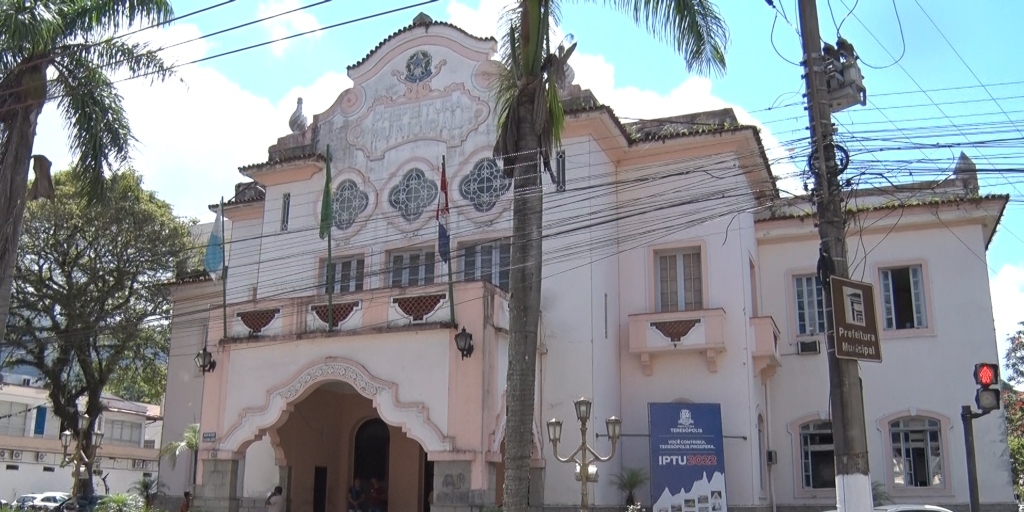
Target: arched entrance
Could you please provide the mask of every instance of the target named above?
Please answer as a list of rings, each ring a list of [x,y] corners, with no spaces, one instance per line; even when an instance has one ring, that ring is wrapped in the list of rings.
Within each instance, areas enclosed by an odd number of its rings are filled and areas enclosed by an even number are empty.
[[[390,434],[388,426],[377,417],[364,422],[357,430],[354,443],[354,457],[353,474],[367,483],[372,477],[387,482],[388,472],[388,458],[390,446]]]

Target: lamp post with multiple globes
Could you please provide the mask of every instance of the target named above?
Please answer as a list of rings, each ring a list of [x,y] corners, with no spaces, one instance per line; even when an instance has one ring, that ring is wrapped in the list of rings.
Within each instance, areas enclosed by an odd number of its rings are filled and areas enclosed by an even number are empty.
[[[85,452],[85,445],[83,440],[90,435],[89,444],[98,450],[101,446],[104,435],[102,428],[102,421],[97,421],[97,428],[93,431],[89,432],[90,417],[84,413],[77,413],[77,424],[74,433],[70,428],[59,434],[64,454],[63,465],[74,464],[73,474],[74,480],[72,491],[72,497],[77,499],[83,469],[90,460]],[[73,440],[75,444],[74,453],[68,454]]]
[[[581,482],[581,511],[589,511],[589,483],[596,482],[598,478],[597,469],[594,463],[599,462],[606,462],[615,456],[617,443],[621,432],[621,420],[614,415],[606,420],[607,434],[612,443],[611,452],[608,456],[602,457],[590,447],[587,441],[587,425],[591,415],[592,402],[585,398],[578,398],[574,403],[577,418],[580,422],[581,440],[579,447],[569,455],[564,458],[558,455],[558,444],[561,436],[562,422],[557,419],[552,419],[547,422],[548,433],[556,459],[564,463],[576,463],[576,479]]]

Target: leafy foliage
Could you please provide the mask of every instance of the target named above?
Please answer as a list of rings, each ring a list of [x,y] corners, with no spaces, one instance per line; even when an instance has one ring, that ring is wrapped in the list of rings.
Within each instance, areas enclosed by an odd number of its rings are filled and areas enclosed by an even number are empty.
[[[613,476],[613,483],[618,489],[626,494],[625,501],[625,505],[632,505],[638,502],[635,495],[636,490],[645,484],[649,479],[647,472],[639,468],[624,468],[622,473]]]
[[[102,410],[102,393],[121,371],[130,366],[152,364],[166,356],[166,347],[156,342],[161,326],[170,313],[171,300],[163,283],[174,275],[174,257],[189,246],[188,224],[174,217],[170,205],[143,189],[139,174],[127,171],[110,176],[106,194],[93,207],[79,194],[81,176],[68,171],[54,175],[55,201],[34,201],[27,209],[19,259],[16,266],[11,312],[4,347],[11,353],[6,364],[27,366],[38,370],[46,380],[54,414],[66,424],[77,424],[79,399],[84,398],[91,433]],[[87,436],[83,443],[88,459],[93,459]]]
[[[884,505],[891,504],[892,502],[884,484],[875,480],[872,484],[872,492],[873,506],[878,507]]]
[[[1003,409],[1006,419],[1008,443],[1011,459],[1012,472],[1015,488],[1019,495],[1024,489],[1024,446],[1024,393],[1015,390],[1010,386],[1004,386],[1002,394]],[[1020,322],[1020,329],[1008,338],[1009,346],[1005,355],[1006,365],[1009,371],[1006,380],[1013,384],[1020,385],[1024,384],[1024,322]]]
[[[124,361],[112,376],[107,388],[107,392],[129,400],[154,404],[159,404],[166,390],[168,356],[170,344],[170,331],[167,324],[146,325],[139,333],[139,342],[128,348],[129,353],[124,357]]]
[[[146,508],[151,508],[156,498],[165,492],[168,486],[157,479],[147,478],[142,479],[133,484],[129,491],[141,497],[144,501]]]
[[[128,493],[117,494],[109,495],[99,501],[95,509],[96,512],[144,512],[147,508],[144,499],[139,495]]]
[[[183,432],[183,436],[181,440],[167,443],[161,450],[160,456],[168,458],[171,464],[172,469],[176,468],[177,458],[184,453],[189,452],[196,452],[199,447],[199,424],[195,423],[187,426]]]

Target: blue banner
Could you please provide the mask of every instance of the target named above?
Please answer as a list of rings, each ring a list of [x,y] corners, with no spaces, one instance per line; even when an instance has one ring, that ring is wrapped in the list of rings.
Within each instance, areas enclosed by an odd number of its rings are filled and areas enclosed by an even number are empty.
[[[720,403],[649,403],[649,428],[650,435],[652,512],[726,512],[726,505],[723,436]]]

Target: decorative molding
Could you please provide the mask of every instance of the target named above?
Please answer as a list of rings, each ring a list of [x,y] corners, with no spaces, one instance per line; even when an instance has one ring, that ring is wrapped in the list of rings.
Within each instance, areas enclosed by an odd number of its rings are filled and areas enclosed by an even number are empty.
[[[332,324],[327,326],[330,328],[336,328],[350,317],[357,307],[361,306],[361,301],[353,301],[351,302],[336,303],[329,306],[326,304],[315,304],[310,306],[310,310],[315,314],[317,318],[326,325],[332,319]],[[333,311],[333,318],[329,313],[329,308]]]
[[[679,343],[682,338],[686,337],[693,328],[702,321],[699,319],[690,319],[688,320],[679,320],[656,322],[651,322],[651,326],[657,330],[674,344]]]
[[[309,366],[286,384],[268,394],[265,404],[260,408],[249,408],[241,411],[236,422],[218,443],[217,449],[233,452],[242,451],[253,441],[284,423],[296,403],[313,391],[323,381],[337,381],[349,383],[361,395],[372,400],[374,407],[381,419],[390,425],[400,426],[403,432],[416,441],[428,452],[445,452],[453,450],[453,439],[447,437],[429,417],[429,410],[422,402],[401,402],[398,395],[398,384],[375,377],[361,364],[345,358],[330,358],[325,361]]]
[[[268,309],[239,312],[235,314],[241,321],[245,327],[249,329],[249,335],[254,337],[258,335],[273,322],[280,310],[278,307],[274,309]]]
[[[414,321],[421,321],[435,311],[441,303],[446,297],[446,293],[416,296],[396,297],[391,300],[403,313]]]

